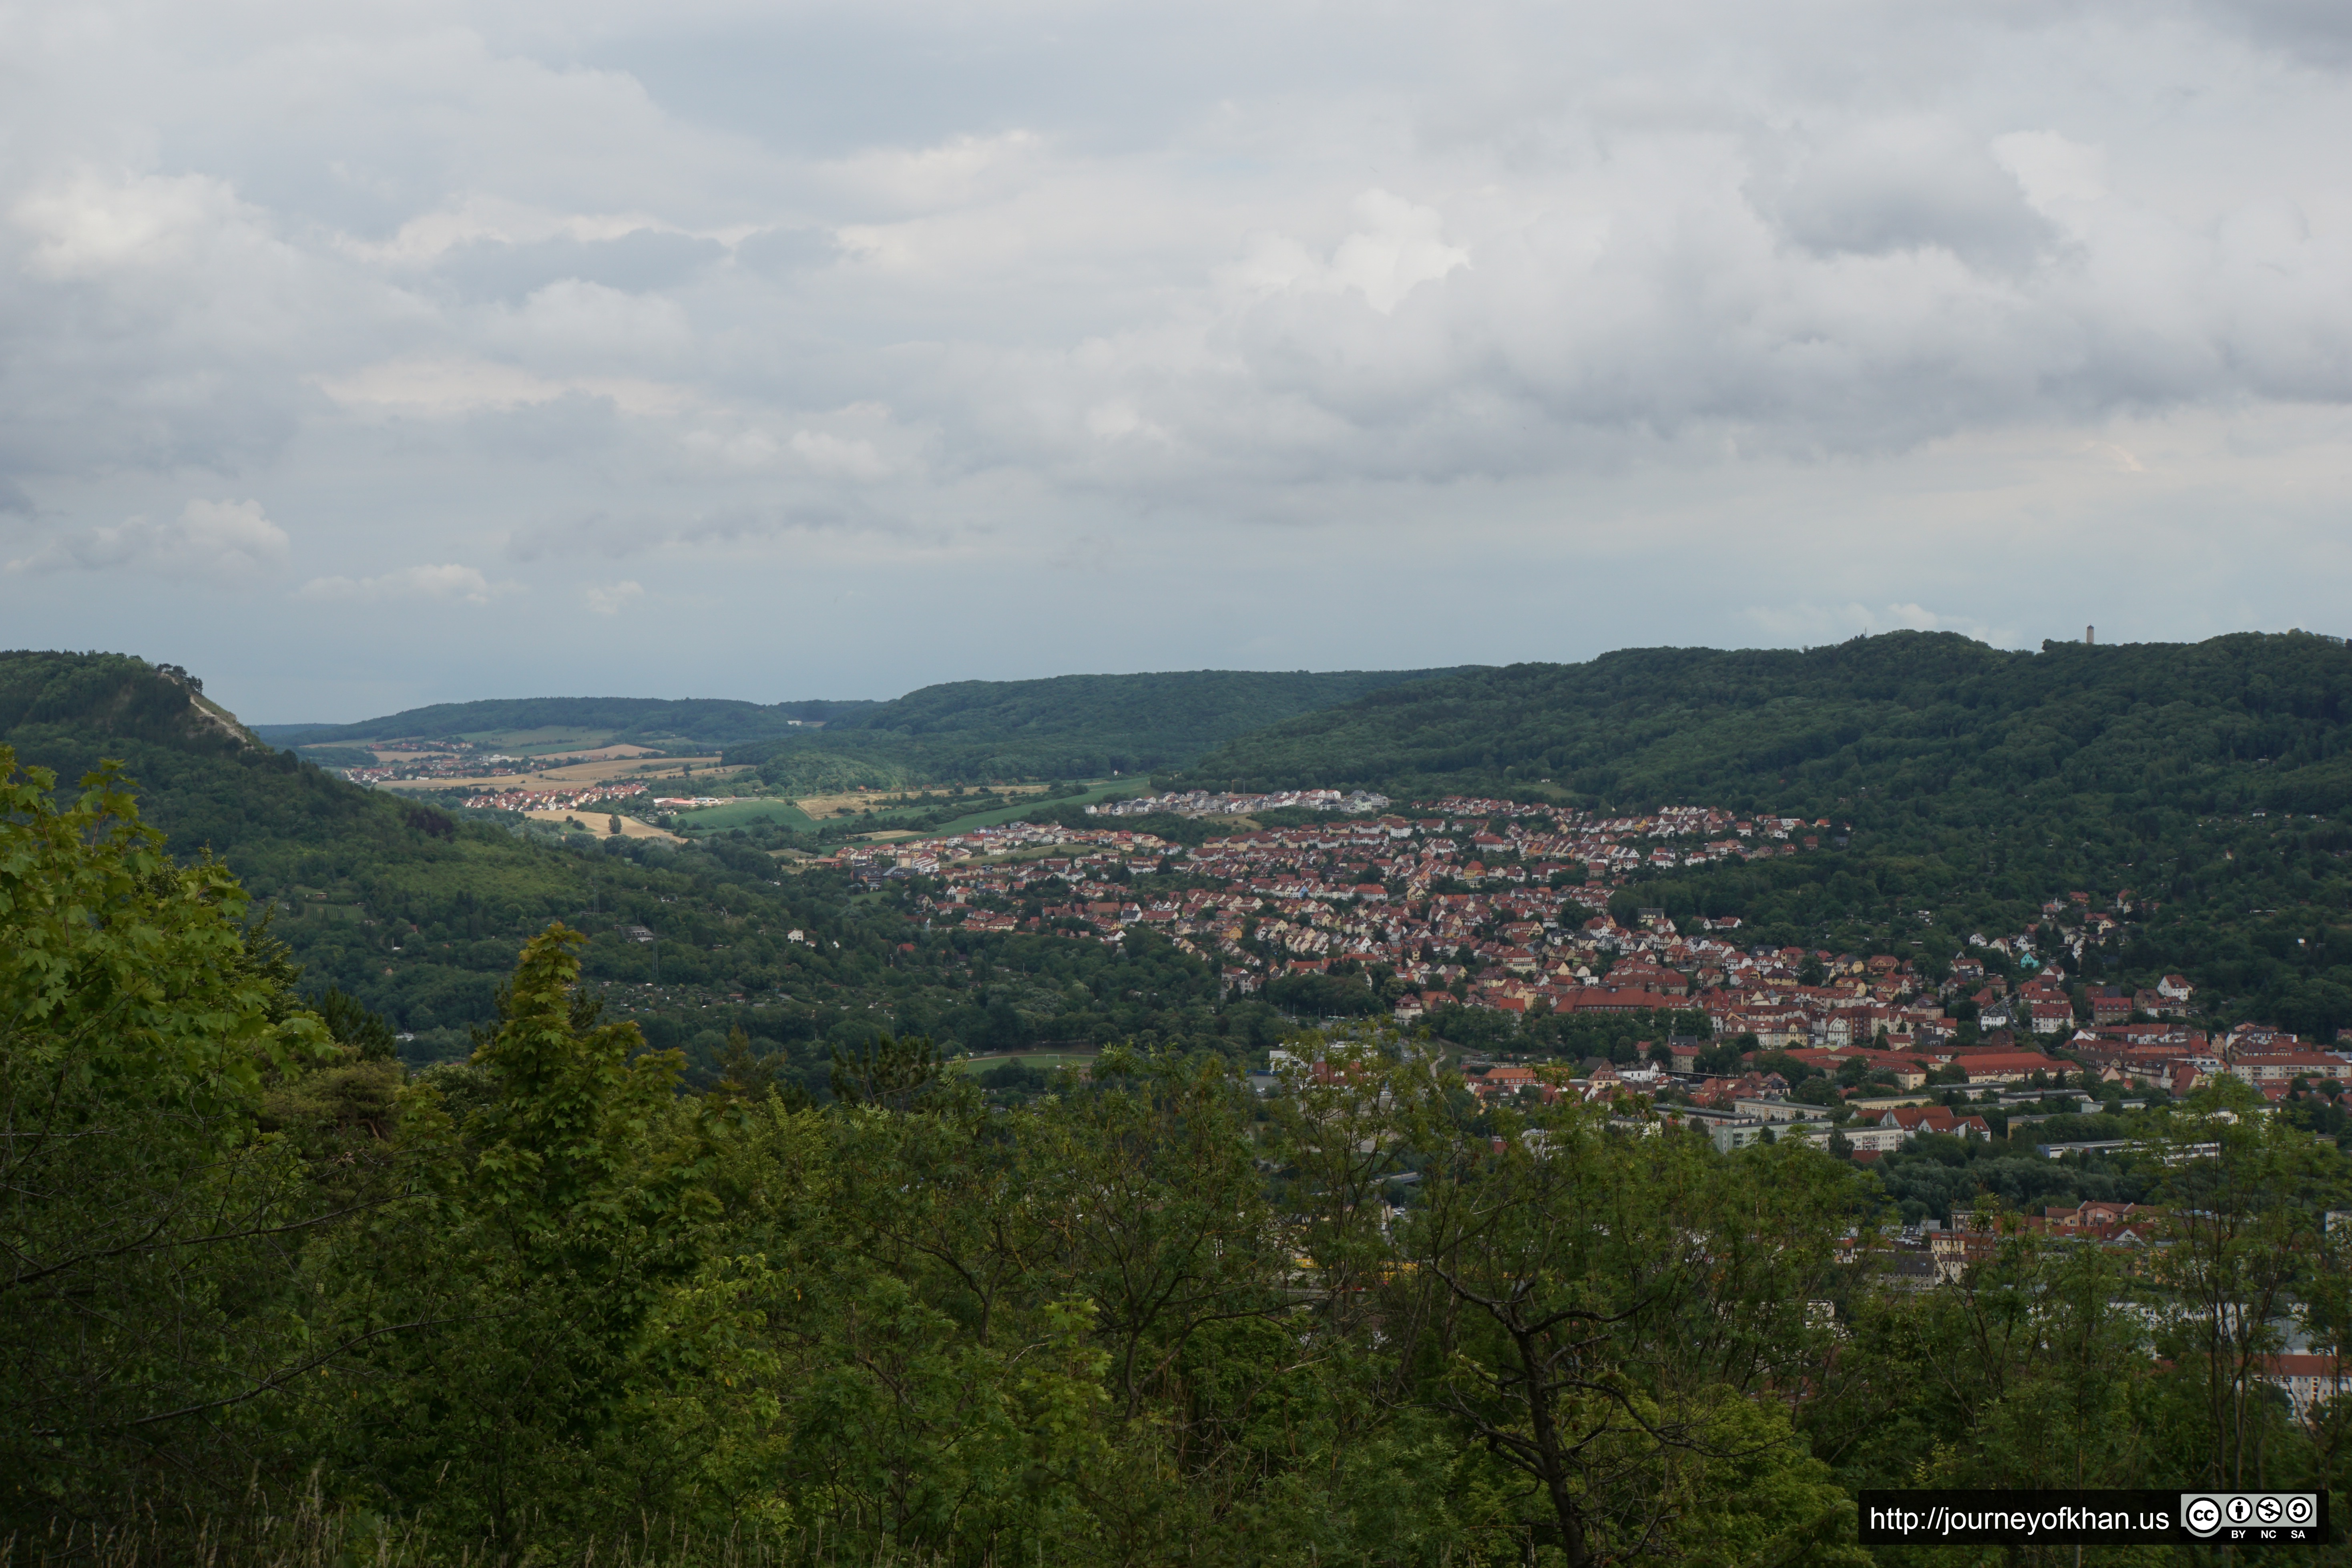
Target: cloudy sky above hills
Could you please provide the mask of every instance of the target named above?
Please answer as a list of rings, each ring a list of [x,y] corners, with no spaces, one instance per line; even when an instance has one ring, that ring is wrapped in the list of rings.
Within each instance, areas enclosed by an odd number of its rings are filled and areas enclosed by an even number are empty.
[[[1801,644],[1913,625],[2030,646],[2045,637],[2187,639],[2240,628],[2352,630],[2352,10],[2333,0],[1568,5],[900,3],[137,4],[0,0],[0,600],[11,646],[119,648],[188,665],[250,720],[349,719],[430,700],[542,693],[880,697],[938,679],[1175,667],[1357,668],[1579,657],[1633,643]]]

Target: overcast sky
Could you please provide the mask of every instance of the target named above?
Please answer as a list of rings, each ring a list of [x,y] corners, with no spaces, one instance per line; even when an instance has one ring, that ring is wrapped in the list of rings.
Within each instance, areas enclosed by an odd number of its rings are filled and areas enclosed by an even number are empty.
[[[187,665],[248,721],[351,720],[427,700],[541,694],[884,697],[940,679],[1179,668],[1387,668],[1585,657],[1628,644],[1811,644],[1900,626],[1957,628],[2007,645],[2352,625],[2352,7],[2340,0],[1675,3],[748,2],[0,3],[0,645],[119,649]]]

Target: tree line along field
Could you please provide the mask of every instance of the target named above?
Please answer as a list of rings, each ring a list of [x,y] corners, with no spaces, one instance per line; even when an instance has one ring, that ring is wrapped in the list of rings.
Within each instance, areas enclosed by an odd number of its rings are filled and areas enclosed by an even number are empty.
[[[584,831],[596,826],[586,819],[617,814],[630,820],[661,824],[688,836],[761,826],[789,835],[792,847],[812,848],[827,837],[990,826],[1018,815],[1046,795],[1082,805],[1147,786],[1142,781],[1082,780],[1065,785],[987,779],[967,784],[864,786],[797,795],[778,792],[749,764],[727,763],[719,753],[663,753],[604,734],[521,731],[561,742],[530,750],[516,734],[476,733],[452,738],[481,750],[479,762],[392,744],[304,743],[296,753],[330,767],[388,770],[428,761],[442,764],[427,776],[368,777],[376,786],[453,807],[503,809],[488,797],[520,793],[542,795],[596,785],[646,785],[643,795],[572,809],[550,806],[526,808],[535,819],[560,824],[574,817]],[[723,804],[693,807],[657,805],[663,795],[701,797],[716,793]],[[488,758],[535,755],[543,765],[520,772]]]

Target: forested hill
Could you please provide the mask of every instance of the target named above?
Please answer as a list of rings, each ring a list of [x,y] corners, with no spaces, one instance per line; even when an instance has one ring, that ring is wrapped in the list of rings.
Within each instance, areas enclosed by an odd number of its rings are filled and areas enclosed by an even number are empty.
[[[1118,675],[1076,675],[1013,682],[966,681],[935,685],[835,721],[820,731],[802,731],[729,749],[730,763],[753,763],[779,788],[816,782],[935,783],[1133,772],[1184,763],[1219,743],[1294,717],[1388,690],[1465,673],[1458,667],[1445,669],[1316,672],[1191,671]]]
[[[528,737],[536,732],[605,742],[723,749],[728,763],[757,764],[770,783],[787,791],[1106,774],[1184,763],[1216,744],[1289,719],[1409,683],[1465,673],[1457,668],[1423,670],[1309,672],[1201,671],[1069,676],[1019,681],[958,681],[929,686],[888,701],[808,700],[769,704],[716,699],[535,698],[438,704],[352,723],[257,726],[256,734],[275,745],[311,746],[414,737]]]
[[[121,654],[0,653],[0,743],[13,748],[19,767],[47,767],[66,794],[106,758],[121,762],[136,786],[144,819],[165,833],[173,851],[184,857],[209,847],[241,875],[261,874],[265,886],[294,878],[299,861],[324,854],[390,866],[456,837],[455,824],[443,813],[366,792],[253,738],[184,675]]]
[[[862,700],[803,700],[767,705],[721,699],[554,698],[551,697],[436,704],[348,724],[307,723],[258,726],[256,733],[277,745],[303,745],[416,737],[477,736],[545,730],[596,731],[623,742],[684,742],[718,746],[792,731],[796,723],[837,722],[881,704]]]
[[[1571,665],[1523,664],[1379,693],[1238,739],[1162,782],[1197,787],[1375,786],[1395,795],[1544,786],[1619,807],[1684,800],[1825,814],[1887,802],[1913,812],[2012,814],[2035,803],[2095,795],[2112,809],[2334,811],[2352,803],[2352,654],[2340,640],[2301,633],[2226,636],[2198,644],[2044,645],[2039,652],[2005,652],[1953,634],[1899,632],[1810,650],[1633,649]]]
[[[0,738],[18,767],[52,770],[62,800],[105,758],[121,762],[142,815],[183,862],[214,852],[272,919],[310,995],[333,986],[386,1019],[413,1063],[467,1055],[471,1027],[488,1023],[520,945],[556,919],[584,933],[587,984],[659,1047],[683,1047],[694,1083],[712,1081],[730,1027],[742,1027],[763,1059],[823,1096],[831,1055],[889,1029],[928,1036],[949,1050],[1118,1041],[1214,1043],[1232,1028],[1263,1045],[1280,1018],[1256,1000],[1222,1005],[1214,968],[1142,931],[1119,946],[1049,935],[976,937],[933,924],[904,884],[855,900],[844,874],[824,869],[790,877],[740,830],[677,847],[445,810],[362,787],[248,736],[184,671],[115,654],[0,653]]]
[[[203,695],[202,682],[173,666],[157,667],[130,656],[16,650],[0,653],[0,740],[18,731],[44,731],[62,726],[80,735],[158,743],[215,755],[234,752],[254,745],[255,735],[226,710]]]
[[[869,709],[842,722],[840,728],[922,735],[1133,737],[1151,745],[1181,747],[1214,743],[1287,719],[1412,683],[1471,673],[1471,666],[1448,668],[1386,671],[1278,672],[1206,670],[1123,675],[1074,675],[1010,682],[971,680],[933,685]]]
[[[653,955],[619,934],[626,924],[656,925],[669,942],[660,960],[666,1003],[675,1011],[803,971],[830,973],[836,962],[878,960],[887,937],[847,929],[832,897],[814,884],[779,887],[772,858],[728,842],[678,853],[548,833],[526,835],[362,787],[233,730],[186,675],[118,654],[0,653],[0,744],[12,748],[17,767],[52,770],[65,799],[104,758],[121,762],[143,820],[163,831],[175,858],[215,854],[272,916],[311,993],[333,984],[422,1039],[425,1054],[463,1054],[467,1027],[492,1017],[495,990],[520,942],[557,918],[590,932],[590,973],[615,982],[649,978]],[[782,942],[780,932],[795,925],[843,942],[840,961]],[[649,1030],[671,1044],[677,1032],[665,1025]]]

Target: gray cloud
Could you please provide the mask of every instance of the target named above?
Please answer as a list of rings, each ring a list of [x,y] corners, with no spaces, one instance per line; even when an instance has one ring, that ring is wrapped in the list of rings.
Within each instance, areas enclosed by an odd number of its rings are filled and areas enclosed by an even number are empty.
[[[2227,25],[2237,26],[2260,43],[2281,49],[2310,64],[2333,69],[2352,62],[2352,14],[2331,0],[2208,0],[2202,8]]]
[[[612,239],[586,241],[565,237],[517,245],[490,239],[473,239],[441,255],[432,268],[433,276],[466,301],[494,300],[515,304],[551,284],[572,279],[634,293],[669,289],[688,280],[697,270],[728,256],[728,247],[715,239],[639,228]]]
[[[774,277],[788,276],[835,261],[841,255],[840,246],[831,232],[816,227],[787,226],[761,230],[745,237],[735,247],[736,261],[761,275]]]
[[[254,501],[191,500],[175,520],[158,523],[138,516],[118,523],[49,536],[27,555],[5,563],[8,574],[43,576],[64,572],[105,573],[132,571],[174,579],[192,579],[224,585],[251,584],[276,575],[289,560],[289,537]]]
[[[1940,248],[1977,268],[2017,270],[2052,258],[2062,237],[2043,216],[2033,210],[2014,174],[2001,166],[1991,150],[1953,124],[1899,120],[1853,127],[1807,147],[1759,149],[1759,177],[1749,187],[1750,199],[1794,241],[1820,256],[1845,252],[1874,257],[1923,248]],[[1774,180],[1766,171],[1777,153],[1789,162],[1785,173]]]
[[[1685,587],[1731,636],[1787,637],[1864,613],[2029,633],[2021,613],[1937,599],[1956,550],[2029,515],[2055,559],[2132,563],[2131,602],[2189,613],[2185,579],[2117,536],[2200,502],[2319,548],[2352,450],[2352,182],[2335,150],[2352,136],[2344,8],[2280,0],[1893,8],[1841,0],[1790,11],[1700,0],[1639,9],[1477,3],[1433,30],[1424,16],[1285,3],[1098,8],[1040,0],[957,9],[921,0],[775,8],[727,0],[663,9],[525,0],[490,20],[452,5],[265,5],[203,17],[149,0],[96,0],[107,27],[33,29],[0,72],[0,473],[13,534],[10,612],[111,614],[74,589],[204,548],[179,510],[188,495],[262,494],[298,525],[239,572],[296,571],[327,635],[382,638],[407,605],[469,602],[476,582],[381,563],[507,559],[530,594],[452,623],[479,659],[540,658],[533,618],[597,610],[620,660],[674,614],[709,626],[788,576],[812,593],[886,568],[898,594],[940,595],[907,646],[952,663],[1001,609],[968,584],[1083,557],[1184,578],[1183,540],[1334,540],[1333,599],[1358,600],[1423,574],[1431,551],[1617,562],[1629,530],[1672,527]],[[1822,533],[1854,523],[1872,547],[1849,578],[1813,582]],[[1491,657],[1489,616],[1397,659]],[[1294,665],[1340,623],[1289,618]],[[2252,585],[2243,616],[2288,615],[2289,589]],[[1890,508],[1949,531],[1887,529]],[[1238,591],[1211,573],[1191,596]]]
[[[663,550],[762,542],[796,534],[903,534],[903,524],[864,510],[826,504],[733,507],[682,517],[598,513],[537,523],[516,532],[508,542],[507,558],[522,563],[566,556],[591,556],[604,560],[615,560]]]

